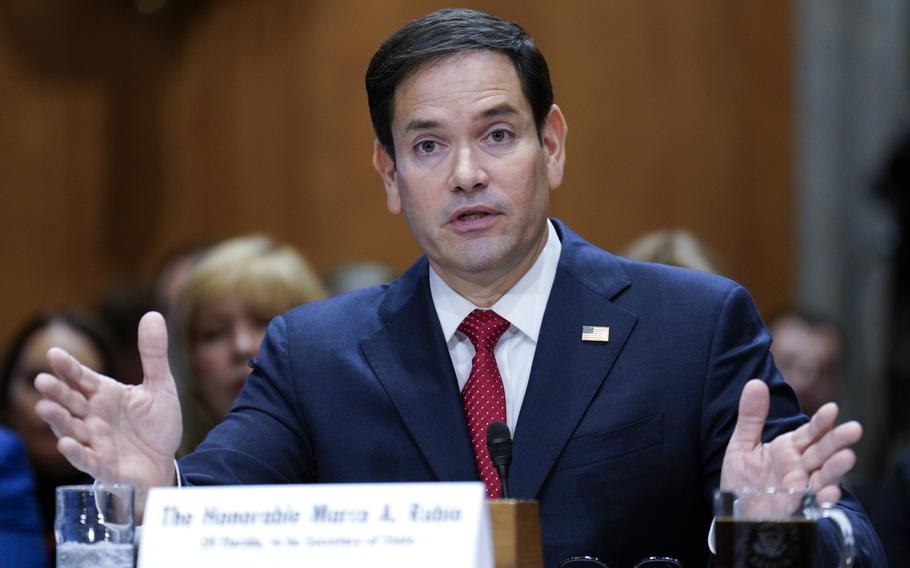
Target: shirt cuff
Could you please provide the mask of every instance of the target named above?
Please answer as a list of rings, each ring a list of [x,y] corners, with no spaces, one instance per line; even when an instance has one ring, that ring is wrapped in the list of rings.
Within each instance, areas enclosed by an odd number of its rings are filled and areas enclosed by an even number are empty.
[[[182,481],[181,477],[178,463],[175,458],[174,462],[176,478],[176,485],[178,488],[182,487]],[[711,541],[713,543],[713,522],[712,527],[710,535]],[[713,553],[713,548],[712,551]]]
[[[716,555],[715,542],[715,527],[716,517],[712,519],[712,523],[711,523],[708,535],[708,546],[711,553]]]

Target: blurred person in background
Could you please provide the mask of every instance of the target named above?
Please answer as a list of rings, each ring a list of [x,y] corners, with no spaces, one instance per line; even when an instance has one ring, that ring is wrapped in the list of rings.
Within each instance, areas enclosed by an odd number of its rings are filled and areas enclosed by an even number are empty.
[[[46,545],[52,553],[54,540],[53,527],[55,507],[55,486],[87,482],[90,478],[73,467],[58,451],[56,437],[49,426],[35,414],[35,405],[42,396],[34,389],[34,379],[39,373],[50,371],[45,352],[52,346],[63,345],[81,354],[87,364],[96,365],[100,372],[109,376],[113,374],[113,354],[107,333],[98,323],[86,316],[73,312],[60,311],[41,315],[26,323],[15,336],[4,356],[0,374],[0,420],[21,438],[36,481],[36,494],[41,514]]]
[[[40,516],[34,493],[35,489],[32,475],[21,440],[10,430],[0,427],[0,566],[23,568],[46,568],[47,562]]]
[[[840,402],[843,395],[843,371],[844,339],[839,326],[827,317],[800,310],[789,310],[771,317],[769,327],[772,337],[771,353],[785,380],[795,391],[803,411],[810,416],[828,401]]]
[[[98,305],[98,315],[111,334],[115,366],[115,374],[122,383],[137,384],[142,381],[142,370],[138,352],[136,329],[139,321],[146,312],[154,310],[166,315],[170,313],[194,263],[212,246],[213,241],[197,241],[177,247],[163,256],[152,276],[132,277],[109,286],[104,292]]]
[[[691,233],[682,229],[666,229],[648,233],[638,238],[628,245],[622,255],[632,259],[698,270],[715,274],[719,273],[716,255],[700,240]]]
[[[211,248],[193,264],[177,297],[171,317],[173,333],[172,365],[183,405],[183,437],[181,453],[188,453],[203,440],[210,429],[225,417],[250,372],[249,360],[257,355],[268,324],[273,317],[298,305],[324,298],[326,292],[316,273],[292,246],[279,244],[264,236],[247,236],[227,240]]]
[[[193,266],[215,243],[207,239],[186,244],[173,249],[163,257],[156,270],[153,285],[153,298],[155,309],[166,316],[171,312],[188,278]],[[136,331],[134,325],[132,331]]]

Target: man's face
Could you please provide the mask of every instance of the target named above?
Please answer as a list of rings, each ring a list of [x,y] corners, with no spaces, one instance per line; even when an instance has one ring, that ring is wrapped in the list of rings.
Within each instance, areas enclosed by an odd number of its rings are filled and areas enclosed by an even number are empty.
[[[530,267],[545,243],[549,192],[561,183],[564,158],[565,122],[557,106],[551,109],[539,139],[533,116],[512,63],[505,55],[480,50],[454,55],[420,68],[398,86],[395,95],[392,128],[396,162],[377,144],[373,160],[386,185],[388,209],[395,215],[403,210],[413,234],[439,275],[457,290],[459,282],[482,287],[511,286]]]

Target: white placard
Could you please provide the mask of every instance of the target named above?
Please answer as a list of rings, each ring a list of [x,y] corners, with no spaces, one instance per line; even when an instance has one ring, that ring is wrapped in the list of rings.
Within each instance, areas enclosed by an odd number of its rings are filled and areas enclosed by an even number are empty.
[[[492,540],[483,483],[393,483],[389,484],[227,486],[153,489],[147,498],[139,552],[139,568],[324,567],[412,567],[493,568]]]

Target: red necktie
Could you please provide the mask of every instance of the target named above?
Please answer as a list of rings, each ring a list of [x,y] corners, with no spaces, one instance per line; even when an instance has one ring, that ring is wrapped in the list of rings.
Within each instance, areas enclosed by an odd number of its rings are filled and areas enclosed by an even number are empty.
[[[457,328],[469,338],[475,349],[470,375],[462,393],[467,422],[471,437],[478,472],[487,489],[487,497],[493,499],[500,498],[502,494],[501,482],[489,456],[486,444],[486,432],[489,424],[495,421],[506,422],[505,398],[502,380],[495,358],[494,349],[501,336],[510,326],[509,322],[491,310],[474,309]]]

